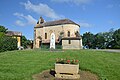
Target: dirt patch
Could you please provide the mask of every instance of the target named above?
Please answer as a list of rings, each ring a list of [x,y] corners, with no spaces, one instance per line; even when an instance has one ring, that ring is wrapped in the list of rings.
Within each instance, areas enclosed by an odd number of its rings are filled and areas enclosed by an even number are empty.
[[[54,77],[55,73],[55,71],[46,70],[41,73],[33,75],[33,80],[69,80],[67,79],[59,79]],[[82,71],[78,72],[80,73],[80,79],[76,79],[79,80],[99,80],[98,76],[88,71]]]

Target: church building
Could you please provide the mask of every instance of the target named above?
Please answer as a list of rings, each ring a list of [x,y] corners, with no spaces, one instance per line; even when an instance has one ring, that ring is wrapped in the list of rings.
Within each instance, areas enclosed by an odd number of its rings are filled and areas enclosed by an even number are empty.
[[[45,21],[41,16],[37,23],[35,27],[34,28],[34,48],[42,48],[42,46],[46,46],[45,45],[50,47],[50,43],[51,35],[53,32],[55,35],[55,46],[59,45],[63,48],[61,49],[82,49],[82,39],[80,35],[80,25],[79,25],[76,23],[68,19],[64,19],[52,21],[46,22]]]

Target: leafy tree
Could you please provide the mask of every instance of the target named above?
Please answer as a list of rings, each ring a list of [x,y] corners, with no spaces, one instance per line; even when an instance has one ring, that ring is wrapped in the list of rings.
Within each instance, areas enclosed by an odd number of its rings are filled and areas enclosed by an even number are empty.
[[[16,39],[11,37],[5,36],[6,37],[1,37],[0,40],[0,52],[6,51],[17,50],[17,40]]]
[[[0,38],[4,37],[5,35],[5,33],[1,32],[0,33]]]
[[[102,34],[103,33],[98,33],[96,34],[94,40],[95,38],[93,45],[94,43],[94,48],[103,49],[105,48],[105,39]]]
[[[113,41],[114,28],[113,30],[113,28],[108,31],[110,32],[106,32],[98,33],[94,35],[92,33],[88,32],[84,33],[82,38],[83,40],[83,45],[89,47],[87,48],[97,49],[95,48],[103,49],[108,48],[112,48],[113,45],[115,45],[115,41]]]
[[[0,38],[5,36],[5,34],[7,31],[7,29],[3,26],[0,25]]]
[[[120,49],[120,29],[119,29],[115,31],[113,35],[114,43],[112,45],[113,48],[117,48]]]
[[[113,42],[113,37],[112,37],[114,33],[114,29],[113,28],[108,31],[110,32],[105,32],[101,33],[101,36],[103,36],[105,40],[104,44],[104,48],[111,48],[111,42]]]
[[[3,26],[0,26],[0,52],[6,51],[17,50],[17,40],[16,39],[5,35],[7,33],[7,29]]]
[[[6,33],[8,29],[7,29],[3,26],[0,25],[0,32]]]
[[[28,48],[26,47],[31,44],[30,40],[26,40],[28,39],[24,36],[22,36],[22,45],[24,48]]]
[[[83,46],[89,48],[89,49],[92,48],[94,40],[94,35],[92,33],[88,32],[87,32],[83,34],[82,38],[83,40],[82,39],[83,43]]]

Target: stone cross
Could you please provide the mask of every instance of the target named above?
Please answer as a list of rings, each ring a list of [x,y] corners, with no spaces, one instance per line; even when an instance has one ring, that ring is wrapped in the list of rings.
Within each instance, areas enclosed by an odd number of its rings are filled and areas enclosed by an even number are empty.
[[[53,33],[51,33],[50,42],[50,49],[55,49],[55,34]]]

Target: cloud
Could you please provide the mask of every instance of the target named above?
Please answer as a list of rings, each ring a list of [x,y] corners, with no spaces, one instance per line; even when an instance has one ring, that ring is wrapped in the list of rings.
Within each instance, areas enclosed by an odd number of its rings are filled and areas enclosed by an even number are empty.
[[[87,4],[91,2],[92,1],[94,0],[50,0],[53,2],[66,3],[73,3],[78,5],[81,4]]]
[[[44,15],[45,16],[53,19],[57,19],[61,18],[61,15],[56,14],[55,11],[46,4],[39,3],[38,5],[33,4],[29,1],[25,2],[27,3],[22,3],[20,4],[24,5],[26,10],[29,10],[36,13],[40,15]]]
[[[16,20],[15,24],[19,26],[24,26],[27,25],[23,22],[19,20]]]
[[[80,22],[80,26],[83,27],[90,28],[88,27],[93,27],[95,25],[83,22]]]
[[[25,16],[24,14],[20,13],[19,13],[15,12],[17,13],[12,14],[16,16],[21,20],[16,20],[15,24],[19,26],[24,26],[31,25],[35,25],[37,21],[36,19],[35,19],[30,15]]]

